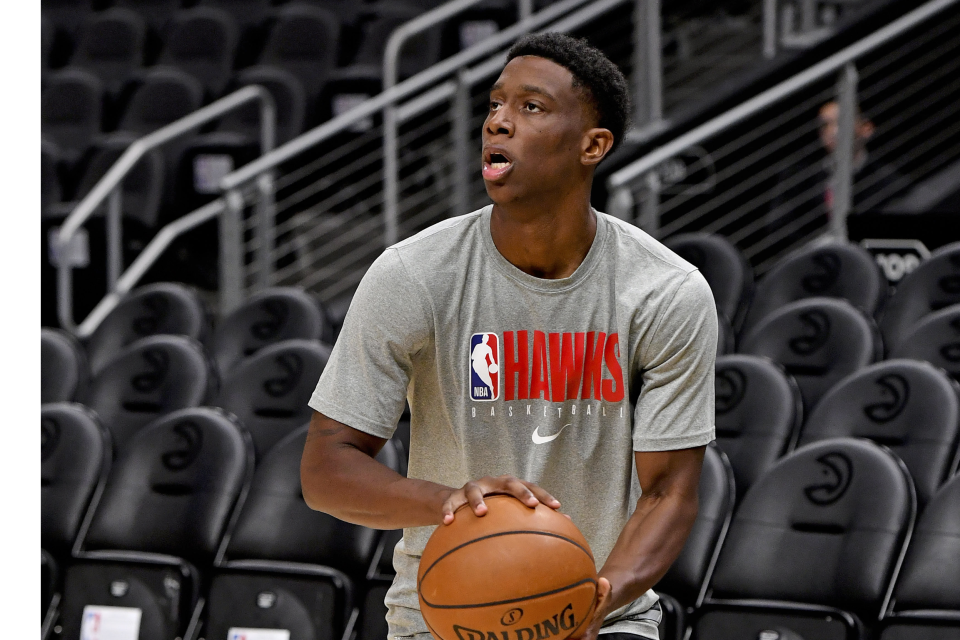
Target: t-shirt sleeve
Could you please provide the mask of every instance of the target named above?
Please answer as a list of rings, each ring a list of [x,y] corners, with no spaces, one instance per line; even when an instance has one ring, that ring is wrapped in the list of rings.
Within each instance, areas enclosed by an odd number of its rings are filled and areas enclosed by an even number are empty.
[[[663,451],[695,447],[707,444],[715,438],[714,372],[718,334],[715,302],[708,284],[699,271],[691,271],[679,285],[671,301],[663,311],[650,339],[642,341],[640,347],[640,364],[643,383],[634,414],[633,446],[635,451]]]
[[[310,407],[332,419],[369,434],[386,439],[392,436],[404,408],[414,357],[426,343],[432,333],[432,315],[423,290],[408,274],[396,249],[390,248],[377,259],[364,276],[352,300],[340,334],[309,403]]]

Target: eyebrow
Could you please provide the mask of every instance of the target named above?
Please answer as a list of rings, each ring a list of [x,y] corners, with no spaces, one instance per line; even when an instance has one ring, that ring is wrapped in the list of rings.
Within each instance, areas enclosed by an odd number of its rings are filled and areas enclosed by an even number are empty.
[[[541,87],[533,85],[521,85],[521,90],[528,93],[534,93],[542,95],[552,100],[556,101],[556,98],[546,90]],[[490,92],[500,90],[504,87],[502,82],[497,82],[490,88]]]

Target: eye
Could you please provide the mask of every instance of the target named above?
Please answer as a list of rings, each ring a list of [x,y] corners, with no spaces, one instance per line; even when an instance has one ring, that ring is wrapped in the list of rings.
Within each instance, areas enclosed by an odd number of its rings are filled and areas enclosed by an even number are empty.
[[[535,103],[529,102],[524,105],[524,109],[530,112],[534,113],[542,111],[541,107]]]
[[[490,100],[489,105],[489,111],[494,112],[492,111],[497,111],[501,105],[501,103],[495,100]]]

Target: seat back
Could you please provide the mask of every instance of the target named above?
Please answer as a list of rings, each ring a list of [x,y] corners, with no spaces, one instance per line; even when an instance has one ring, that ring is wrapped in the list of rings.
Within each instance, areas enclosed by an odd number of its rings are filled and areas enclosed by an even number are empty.
[[[780,366],[765,358],[748,355],[732,354],[717,358],[715,380],[715,409],[716,443],[729,459],[736,482],[736,495],[738,502],[750,486],[786,452],[792,449],[796,434],[802,422],[803,410],[799,388],[796,383]]]
[[[810,444],[784,457],[749,489],[734,517],[710,584],[710,598],[779,600],[833,606],[856,613],[864,619],[876,619],[888,591],[888,585],[909,538],[915,512],[915,500],[911,480],[903,464],[893,454],[870,441],[840,438]]]
[[[379,532],[346,522],[309,508],[305,502],[301,491],[300,462],[308,429],[305,425],[281,440],[259,463],[246,501],[237,521],[224,545],[223,558],[227,563],[238,560],[261,560],[284,561],[329,566],[362,580],[370,567],[379,538]],[[400,468],[399,457],[392,443],[388,442],[376,459],[397,472]]]
[[[149,26],[157,33],[162,33],[169,22],[180,8],[182,0],[114,0],[114,6],[125,7],[135,11],[144,18]]]
[[[845,299],[869,316],[874,314],[886,297],[887,283],[879,267],[869,253],[858,245],[837,243],[827,245],[807,247],[784,258],[760,280],[744,326],[745,331],[754,326],[762,319],[785,304],[809,297],[828,297]]]
[[[735,349],[735,335],[729,321],[719,310],[717,314],[718,324],[718,333],[717,356],[733,353]]]
[[[86,356],[81,345],[73,336],[64,331],[58,329],[42,328],[41,333],[41,403],[72,401],[83,393],[88,380],[89,374]]]
[[[145,76],[141,85],[133,95],[118,128],[141,136],[152,132],[199,109],[203,103],[204,90],[202,84],[192,76],[178,69],[158,66],[150,70]]]
[[[301,4],[291,4],[285,6],[279,11],[276,22],[267,39],[260,62],[281,66],[299,79],[309,98],[313,98],[318,93],[331,70],[336,66],[339,47],[339,21],[333,13],[320,7]]]
[[[160,59],[161,63],[181,69],[200,81],[210,97],[219,97],[224,90],[230,77],[239,37],[239,30],[231,14],[214,7],[201,6],[178,12],[172,22],[166,44]]]
[[[84,402],[96,411],[111,433],[117,452],[122,452],[128,440],[147,424],[160,417],[177,410],[202,405],[216,388],[216,376],[200,344],[194,340],[183,336],[158,335],[145,338],[130,345],[105,365],[102,371],[93,377]]]
[[[865,368],[842,380],[824,396],[806,422],[800,437],[800,445],[836,437],[853,437],[866,438],[888,447],[903,460],[914,481],[921,509],[940,485],[955,469],[960,429],[960,387],[941,371],[927,363],[910,360],[888,360]]]
[[[42,138],[41,145],[41,211],[45,215],[51,206],[60,202],[63,196],[63,190],[58,172],[57,166],[61,159],[61,153],[57,144]]]
[[[889,358],[912,358],[927,361],[944,370],[955,380],[960,381],[960,303],[958,303],[926,316],[916,322],[912,329],[905,334],[898,345],[891,350]]]
[[[303,131],[306,120],[307,98],[302,84],[298,78],[283,68],[266,65],[261,65],[243,70],[237,77],[237,87],[259,85],[268,90],[273,98],[276,110],[276,143],[282,144],[297,136]],[[233,131],[244,134],[254,140],[259,140],[260,130],[260,111],[259,104],[251,104],[234,111],[222,119],[219,125],[219,130]]]
[[[96,505],[97,496],[102,489],[111,465],[112,449],[110,437],[93,412],[81,405],[66,403],[43,404],[41,411],[41,547],[60,557],[68,557],[81,528],[88,507]]]
[[[287,340],[264,348],[239,364],[225,376],[216,404],[237,415],[252,436],[258,459],[262,458],[273,445],[310,420],[313,411],[307,404],[330,355],[330,348],[318,342],[305,340]]]
[[[107,91],[115,95],[120,93],[126,83],[143,64],[146,32],[146,24],[138,14],[128,9],[120,8],[114,8],[101,12],[92,14],[84,29],[76,50],[71,60],[72,65],[86,69],[98,77]]]
[[[234,417],[218,409],[202,407],[177,411],[153,423],[134,436],[116,461],[89,530],[82,544],[85,551],[109,549],[167,554],[180,557],[201,565],[212,561],[232,510],[248,485],[252,471],[252,447],[249,437]]]
[[[220,371],[224,373],[231,370],[242,360],[253,355],[265,346],[289,339],[320,340],[332,343],[332,331],[323,311],[316,299],[301,289],[293,287],[277,287],[264,290],[253,295],[219,324],[213,336],[211,351]]]
[[[734,475],[728,459],[718,447],[711,445],[706,448],[699,484],[699,508],[694,525],[679,556],[655,588],[674,597],[687,606],[698,604],[701,598],[732,516],[735,499]]]
[[[100,324],[88,340],[87,347],[91,368],[94,374],[102,370],[106,364],[128,345],[144,337],[161,334],[182,335],[198,340],[205,339],[208,329],[208,316],[203,304],[195,291],[181,284],[165,282],[145,286],[134,290],[116,306]]]
[[[359,49],[354,60],[359,64],[381,65],[386,44],[393,32],[405,23],[417,17],[421,13],[418,9],[399,3],[395,4],[381,3],[376,10],[376,14],[364,27]],[[442,29],[434,28],[409,37],[401,49],[398,61],[398,75],[400,79],[409,77],[438,62],[440,58]]]
[[[917,524],[900,573],[895,586],[891,607],[896,610],[960,610],[960,582],[957,578],[960,573],[960,475],[955,475],[934,495]]]
[[[739,328],[753,293],[754,277],[750,265],[732,243],[718,235],[702,233],[676,235],[664,241],[666,246],[699,269],[711,288],[718,310],[728,318],[734,328]]]
[[[103,88],[99,78],[85,70],[76,68],[68,68],[50,75],[46,82],[46,87],[41,96],[41,128],[43,136],[57,144],[66,160],[71,163],[77,161],[101,129]]]
[[[960,302],[960,242],[955,242],[944,246],[934,251],[930,258],[923,262],[899,282],[894,293],[885,309],[880,322],[880,326],[888,350],[895,348],[906,333],[910,331],[918,320],[930,313]]]
[[[874,322],[846,301],[832,298],[809,298],[788,304],[771,313],[753,327],[741,339],[740,352],[769,358],[783,366],[788,374],[792,375],[799,386],[806,411],[810,411],[827,390],[845,376],[879,359],[882,349],[879,333]]]

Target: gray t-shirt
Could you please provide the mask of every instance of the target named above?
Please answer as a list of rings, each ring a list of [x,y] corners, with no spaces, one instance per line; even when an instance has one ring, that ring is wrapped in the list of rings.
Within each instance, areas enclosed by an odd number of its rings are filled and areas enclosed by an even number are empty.
[[[576,272],[566,279],[543,280],[520,271],[499,253],[490,234],[491,205],[471,214],[449,219],[387,249],[369,269],[355,294],[340,335],[309,406],[335,420],[380,438],[391,438],[407,399],[412,409],[408,476],[458,488],[480,476],[510,474],[539,484],[556,497],[589,542],[600,569],[641,495],[632,452],[671,450],[701,446],[714,440],[714,365],[717,341],[716,307],[707,282],[695,268],[636,227],[598,212],[596,239]],[[418,611],[416,580],[419,556],[434,527],[407,528],[393,555],[397,575],[386,597],[390,638],[429,633]],[[657,597],[652,590],[609,616],[602,632],[624,631],[656,639]]]

